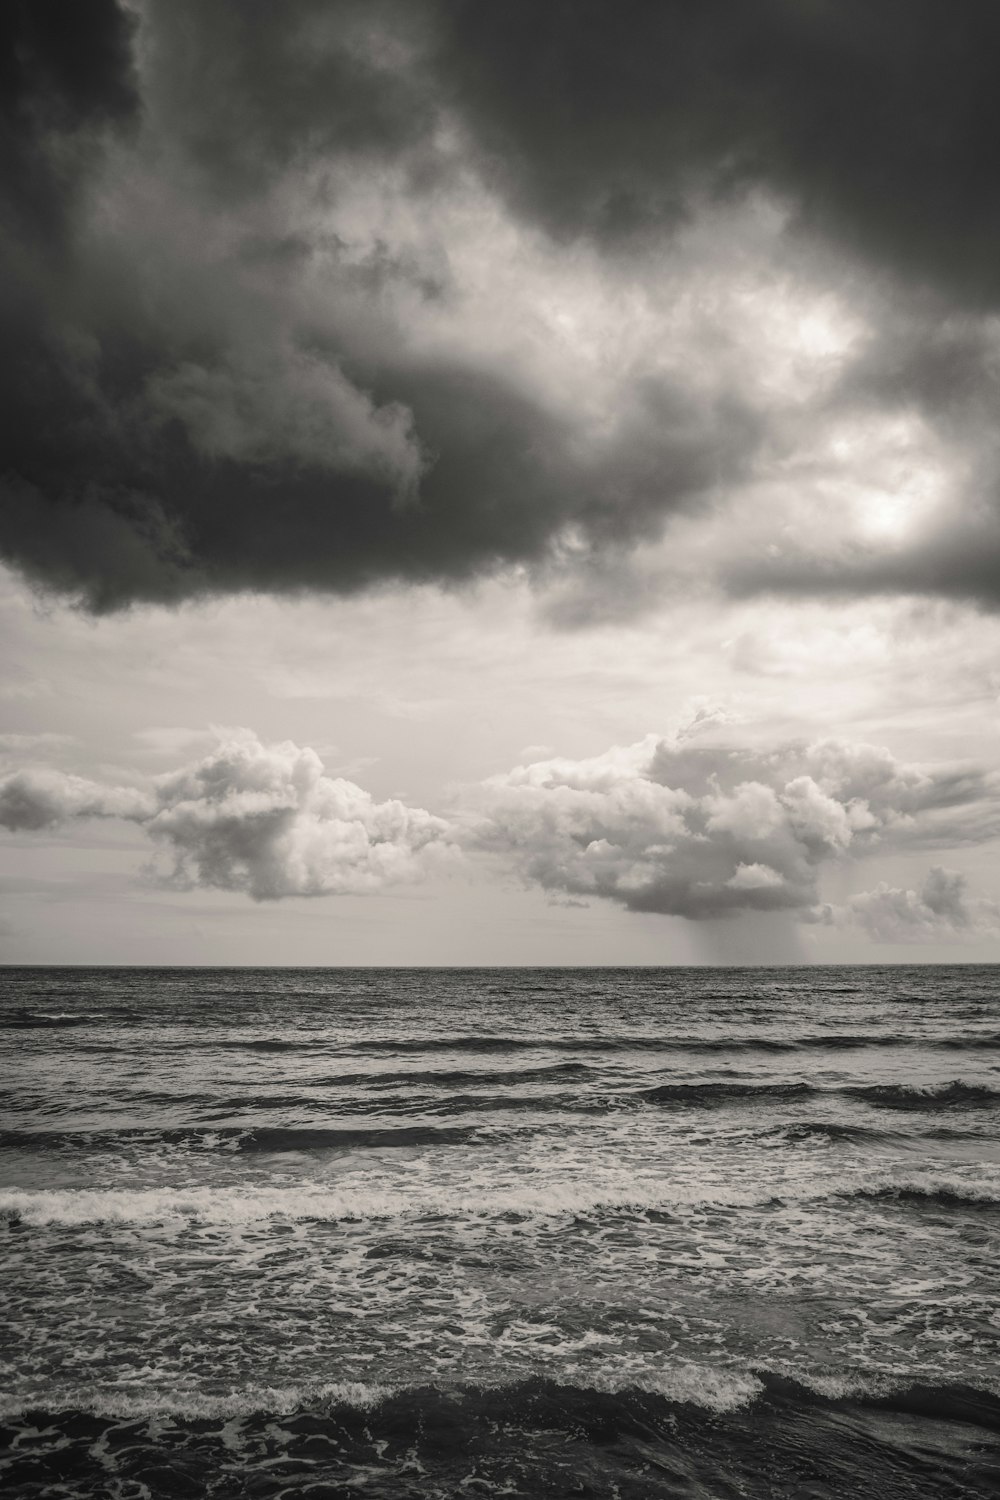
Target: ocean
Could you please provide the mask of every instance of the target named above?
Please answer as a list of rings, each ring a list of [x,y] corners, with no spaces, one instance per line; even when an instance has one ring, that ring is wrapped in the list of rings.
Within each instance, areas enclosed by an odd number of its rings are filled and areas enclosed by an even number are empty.
[[[506,1496],[694,1497],[995,1496],[1000,1490],[1000,967],[926,966],[762,969],[7,969],[0,972],[3,1061],[0,1205],[2,1335],[1,1492],[13,1496],[411,1497]]]

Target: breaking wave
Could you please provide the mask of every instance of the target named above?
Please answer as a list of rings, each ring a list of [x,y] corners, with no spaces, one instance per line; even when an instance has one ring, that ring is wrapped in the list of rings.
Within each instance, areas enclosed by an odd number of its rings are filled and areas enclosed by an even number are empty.
[[[837,1091],[847,1097],[882,1108],[919,1111],[941,1110],[963,1107],[992,1107],[1000,1103],[1000,1090],[984,1085],[969,1084],[959,1080],[934,1085],[869,1085],[845,1086]]]
[[[370,1414],[391,1404],[397,1419],[408,1410],[420,1424],[437,1408],[457,1407],[456,1416],[512,1416],[527,1403],[545,1403],[577,1419],[597,1397],[651,1397],[672,1407],[696,1408],[715,1415],[739,1413],[750,1407],[836,1409],[856,1406],[969,1424],[1000,1433],[1000,1396],[995,1391],[961,1383],[922,1383],[880,1372],[858,1371],[841,1378],[802,1370],[790,1375],[763,1368],[659,1361],[651,1358],[582,1372],[573,1365],[543,1377],[499,1379],[486,1383],[388,1385],[363,1382],[326,1382],[278,1387],[252,1385],[231,1391],[205,1393],[189,1389],[151,1388],[140,1394],[110,1386],[25,1391],[0,1397],[0,1419],[71,1412],[136,1421],[146,1419],[225,1420],[351,1410]]]
[[[109,1224],[157,1225],[179,1220],[225,1225],[253,1224],[271,1220],[360,1222],[409,1218],[533,1218],[584,1217],[602,1213],[665,1214],[704,1207],[779,1208],[790,1202],[812,1203],[855,1199],[935,1202],[943,1206],[1000,1206],[1000,1170],[976,1179],[945,1172],[927,1172],[894,1178],[882,1173],[837,1188],[824,1178],[806,1178],[775,1190],[602,1180],[588,1185],[571,1180],[542,1182],[538,1187],[512,1186],[459,1189],[414,1186],[329,1189],[321,1186],[279,1187],[215,1187],[122,1189],[12,1189],[0,1191],[0,1218],[13,1226]]]
[[[949,1209],[975,1207],[987,1209],[1000,1209],[1000,1183],[993,1186],[980,1185],[959,1180],[947,1180],[939,1183],[905,1182],[885,1183],[881,1185],[847,1190],[840,1196],[877,1202],[905,1203]]]
[[[685,1083],[665,1083],[642,1091],[636,1097],[658,1105],[708,1105],[760,1101],[777,1102],[834,1096],[850,1098],[879,1108],[925,1112],[958,1108],[986,1108],[1000,1104],[1000,1089],[954,1080],[936,1085],[866,1084],[824,1088],[801,1081],[787,1081],[764,1083],[716,1081]]]
[[[0,1218],[26,1225],[113,1223],[135,1225],[156,1225],[179,1219],[238,1226],[273,1219],[359,1222],[415,1217],[552,1217],[583,1215],[606,1210],[661,1210],[714,1200],[696,1191],[667,1195],[657,1191],[608,1187],[582,1191],[578,1185],[552,1183],[533,1190],[525,1187],[462,1191],[377,1190],[338,1191],[315,1187],[287,1188],[215,1188],[123,1190],[75,1189],[8,1190],[0,1192]],[[769,1200],[751,1192],[725,1196],[725,1202],[749,1207]]]

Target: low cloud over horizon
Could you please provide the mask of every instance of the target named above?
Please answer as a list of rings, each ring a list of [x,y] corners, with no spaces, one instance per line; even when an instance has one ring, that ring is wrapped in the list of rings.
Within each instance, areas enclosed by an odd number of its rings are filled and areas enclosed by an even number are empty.
[[[707,5],[470,3],[466,0],[301,0],[271,8],[220,0],[40,0],[5,12],[0,228],[4,336],[0,553],[37,586],[99,612],[236,592],[349,593],[406,582],[447,585],[508,571],[569,592],[552,620],[634,612],[693,585],[741,594],[915,594],[1000,605],[1000,470],[994,422],[1000,361],[999,191],[992,142],[999,113],[991,63],[1000,40],[997,8],[972,0],[957,14],[941,0],[805,6],[782,0]]]
[[[874,889],[858,893],[843,907],[825,906],[818,911],[817,920],[841,926],[859,925],[877,943],[914,943],[953,942],[984,937],[996,937],[1000,932],[1000,904],[990,899],[975,896],[969,891],[966,876],[936,865],[930,869],[919,890],[894,887],[882,881]]]
[[[166,888],[240,891],[259,903],[297,897],[367,895],[449,873],[518,879],[559,897],[606,900],[632,911],[684,917],[696,922],[766,912],[787,912],[805,924],[856,926],[877,942],[957,941],[998,931],[1000,906],[969,893],[964,875],[932,866],[919,892],[880,884],[839,906],[821,902],[817,885],[824,868],[898,850],[922,852],[985,843],[1000,832],[1000,773],[971,766],[907,766],[878,746],[830,741],[751,751],[723,743],[694,743],[703,727],[696,719],[687,729],[583,760],[549,759],[522,765],[461,792],[448,811],[438,814],[391,799],[380,803],[354,782],[326,775],[316,751],[287,742],[265,745],[249,730],[228,731],[209,754],[174,771],[128,785],[103,784],[45,766],[23,766],[0,777],[0,824],[15,833],[34,833],[87,819],[114,819],[138,824],[167,859],[144,874]]]
[[[429,863],[447,849],[449,836],[445,821],[395,800],[379,803],[350,780],[326,777],[317,752],[287,742],[266,747],[248,730],[222,741],[209,756],[154,780],[150,788],[104,786],[52,769],[24,769],[0,778],[0,824],[15,832],[48,829],[74,819],[109,818],[135,822],[170,856],[167,867],[157,873],[163,883],[180,889],[209,888],[245,892],[257,901],[331,894],[365,894],[423,877]]]
[[[703,920],[750,912],[790,911],[806,922],[819,920],[817,881],[823,867],[893,850],[925,850],[986,842],[1000,833],[1000,774],[971,767],[903,765],[882,747],[831,741],[749,750],[721,742],[702,746],[683,737],[649,738],[584,761],[550,760],[522,766],[488,781],[478,794],[486,811],[474,837],[481,847],[507,855],[526,879],[568,896],[610,898],[631,910]]]

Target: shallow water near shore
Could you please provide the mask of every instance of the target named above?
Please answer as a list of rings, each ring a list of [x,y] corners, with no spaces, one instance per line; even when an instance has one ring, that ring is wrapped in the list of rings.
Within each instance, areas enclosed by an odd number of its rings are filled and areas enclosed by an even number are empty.
[[[985,966],[745,970],[3,970],[0,1023],[5,1055],[0,1142],[0,1212],[5,1320],[0,1485],[10,1495],[370,1495],[987,1496],[1000,1486],[1000,974]]]

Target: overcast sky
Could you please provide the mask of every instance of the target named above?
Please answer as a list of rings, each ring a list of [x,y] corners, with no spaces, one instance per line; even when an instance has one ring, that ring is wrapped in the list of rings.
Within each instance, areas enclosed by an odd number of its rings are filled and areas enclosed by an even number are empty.
[[[214,963],[588,963],[1000,960],[1000,424],[1000,9],[990,0],[400,0],[23,0],[0,19],[0,630],[6,646],[0,690],[0,954],[5,962]]]

